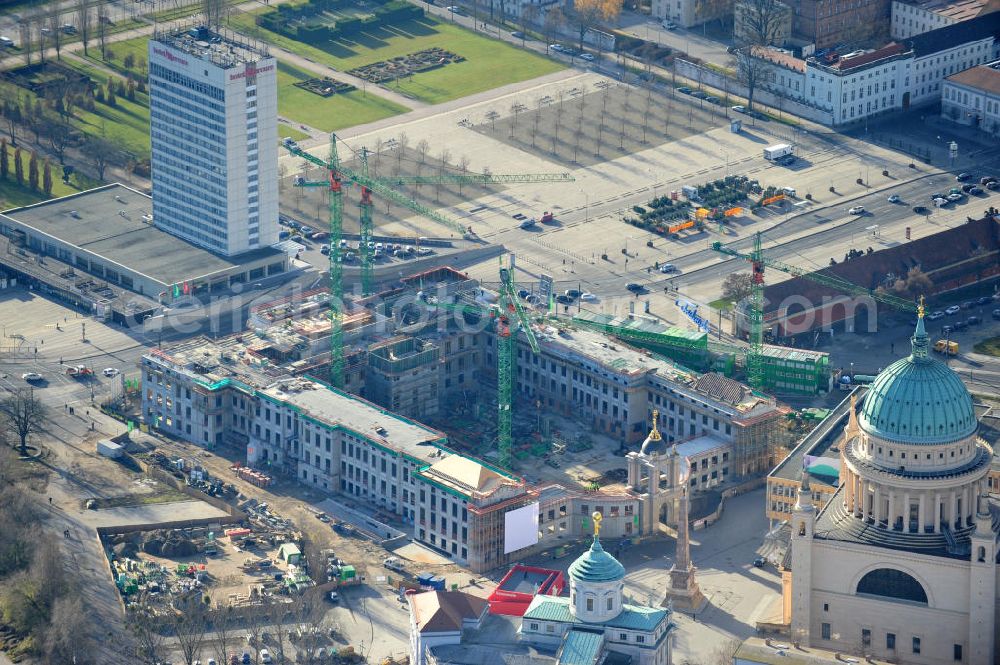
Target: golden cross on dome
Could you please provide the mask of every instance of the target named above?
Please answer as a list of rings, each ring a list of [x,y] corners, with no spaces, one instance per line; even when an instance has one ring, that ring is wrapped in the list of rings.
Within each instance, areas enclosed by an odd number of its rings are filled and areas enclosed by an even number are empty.
[[[595,538],[599,537],[599,533],[601,526],[601,522],[604,516],[599,512],[596,511],[592,513],[592,518],[594,522],[594,532]]]
[[[919,300],[918,311],[918,318],[924,318],[925,309],[924,302],[924,297],[925,296],[921,295]]]

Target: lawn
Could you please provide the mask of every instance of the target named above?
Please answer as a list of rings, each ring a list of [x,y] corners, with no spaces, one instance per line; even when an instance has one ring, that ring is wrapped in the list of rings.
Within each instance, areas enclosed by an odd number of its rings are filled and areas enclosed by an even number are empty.
[[[309,135],[284,123],[278,123],[278,134],[280,138],[290,138],[296,141],[300,141],[306,139]]]
[[[30,205],[50,198],[42,192],[30,189],[27,183],[27,155],[23,156],[25,167],[25,185],[18,185],[14,177],[13,162],[13,150],[9,147],[11,170],[6,180],[0,178],[0,211],[22,206]],[[71,176],[69,185],[64,184],[61,179],[62,171],[61,166],[53,161],[51,165],[53,184],[52,199],[65,196],[98,186],[99,184],[77,173]],[[39,166],[40,173],[43,168]]]
[[[315,128],[325,132],[331,132],[355,125],[371,122],[403,113],[410,109],[384,99],[374,94],[357,90],[324,98],[311,92],[294,86],[296,82],[308,79],[312,75],[282,61],[278,62],[278,107],[279,115],[300,124]],[[278,131],[281,136],[287,135]]]
[[[732,309],[733,303],[731,299],[725,298],[721,298],[708,303],[708,307],[718,310],[727,310]]]
[[[234,16],[229,20],[233,28],[258,37],[274,45],[342,71],[412,53],[432,47],[441,47],[466,58],[465,62],[450,64],[434,70],[417,74],[399,83],[399,90],[428,103],[439,103],[561,70],[564,66],[553,60],[519,49],[514,46],[482,36],[472,31],[427,17],[373,30],[353,37],[350,41],[343,39],[319,43],[315,46],[294,40],[254,25],[254,12]]]
[[[977,353],[998,357],[1000,357],[1000,337],[992,337],[974,344],[973,350]]]
[[[123,77],[130,73],[136,77],[145,75],[145,68],[138,65],[147,62],[149,36],[142,36],[131,39],[113,43],[109,45],[108,50],[114,55],[110,61],[101,60],[99,48],[90,48],[87,59],[95,63],[118,71]],[[125,68],[123,63],[126,55],[132,55],[136,63],[131,70]]]
[[[149,117],[149,102],[147,93],[136,93],[135,102],[131,102],[124,96],[117,97],[117,106],[113,108],[98,101],[94,113],[77,109],[75,124],[81,131],[89,135],[98,135],[103,131],[106,137],[139,160],[150,158]],[[66,61],[66,64],[90,76],[93,81],[106,89],[108,75],[102,71],[88,65],[74,61]]]

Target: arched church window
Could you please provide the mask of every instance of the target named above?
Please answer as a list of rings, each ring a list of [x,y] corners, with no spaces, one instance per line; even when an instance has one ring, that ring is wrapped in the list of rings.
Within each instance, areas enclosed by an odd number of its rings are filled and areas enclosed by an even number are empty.
[[[900,570],[888,568],[872,570],[859,581],[855,594],[863,595],[878,596],[892,599],[918,603],[927,604],[927,595],[920,582],[910,575]]]

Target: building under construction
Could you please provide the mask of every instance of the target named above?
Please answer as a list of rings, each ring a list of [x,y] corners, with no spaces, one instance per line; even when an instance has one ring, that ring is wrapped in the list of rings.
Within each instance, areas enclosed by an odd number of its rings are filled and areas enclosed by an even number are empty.
[[[227,444],[247,447],[249,463],[268,465],[269,473],[294,477],[320,490],[348,493],[413,521],[416,537],[429,545],[483,571],[510,562],[501,545],[505,513],[533,502],[530,484],[498,466],[496,438],[497,333],[492,312],[496,298],[463,274],[445,269],[423,274],[385,292],[346,303],[350,325],[345,326],[346,392],[314,387],[296,392],[287,386],[319,385],[304,376],[325,378],[328,365],[329,315],[318,292],[262,305],[250,313],[254,331],[215,340],[196,339],[149,353],[143,359],[143,422],[206,447]],[[784,409],[776,400],[716,371],[700,373],[653,351],[633,346],[575,322],[552,319],[529,322],[537,341],[537,354],[522,333],[515,337],[514,387],[514,466],[532,474],[542,455],[558,454],[565,446],[546,433],[546,423],[560,416],[619,442],[622,455],[643,440],[654,417],[667,444],[694,445],[707,452],[691,491],[700,491],[766,472],[771,467]],[[372,472],[362,464],[354,471],[357,438],[306,455],[310,440],[261,422],[265,402],[295,418],[302,408],[322,411],[330,428],[355,410],[399,419],[407,426],[442,432],[432,446],[445,451],[442,456],[400,452],[398,456],[436,493],[420,495],[387,457],[386,488],[372,487]],[[621,518],[620,534],[639,535],[631,518],[635,500],[623,486],[621,496],[611,492],[599,504],[552,497],[552,503],[606,506],[605,517]],[[382,433],[361,431],[379,455],[382,438],[392,442],[400,426],[389,420]],[[698,333],[671,332],[672,336],[704,351],[707,342]],[[340,411],[313,402],[324,397],[343,405]],[[569,483],[588,495],[578,473]],[[433,505],[428,497],[442,494],[460,498],[459,503],[439,497]],[[555,512],[542,531],[552,522],[558,532],[560,519]],[[459,459],[472,459],[478,467],[461,463]]]
[[[632,314],[621,317],[582,311],[572,319],[577,326],[599,331],[615,337],[635,346],[660,354],[686,367],[699,372],[715,371],[731,377],[745,369],[746,348],[739,345],[710,340],[707,332],[669,327],[651,318]],[[763,345],[762,354],[763,389],[786,394],[816,394],[831,390],[831,377],[828,353],[770,345]]]

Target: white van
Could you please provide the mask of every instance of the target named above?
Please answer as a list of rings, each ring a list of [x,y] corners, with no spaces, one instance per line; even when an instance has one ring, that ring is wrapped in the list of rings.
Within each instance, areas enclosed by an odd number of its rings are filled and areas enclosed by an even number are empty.
[[[14,42],[11,38],[4,36],[0,36],[0,46],[5,47],[14,47]]]

